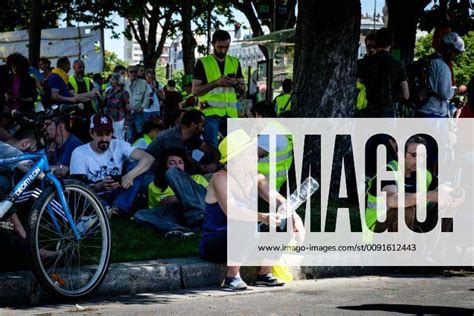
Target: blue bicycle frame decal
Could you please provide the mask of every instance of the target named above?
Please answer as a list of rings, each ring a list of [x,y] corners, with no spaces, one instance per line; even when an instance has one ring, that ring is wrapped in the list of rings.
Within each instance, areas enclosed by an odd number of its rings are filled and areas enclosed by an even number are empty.
[[[39,151],[34,153],[25,154],[9,158],[0,159],[0,166],[16,162],[23,161],[32,160],[36,162],[28,171],[24,176],[15,186],[8,196],[7,199],[13,202],[37,179],[40,174],[44,172],[45,176],[41,181],[41,185],[43,188],[45,180],[49,180],[55,187],[61,204],[59,206],[57,202],[53,205],[55,201],[51,200],[47,207],[47,210],[56,229],[60,232],[60,226],[55,215],[55,214],[66,220],[70,225],[75,235],[76,241],[81,239],[80,233],[77,230],[75,223],[70,212],[68,204],[66,201],[62,185],[58,178],[53,175],[48,162],[46,154],[44,150]]]

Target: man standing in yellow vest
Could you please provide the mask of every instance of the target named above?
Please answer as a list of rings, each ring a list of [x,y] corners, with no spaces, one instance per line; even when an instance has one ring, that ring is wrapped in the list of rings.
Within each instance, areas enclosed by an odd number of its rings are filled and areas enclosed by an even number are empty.
[[[193,79],[192,93],[195,97],[199,97],[201,108],[206,118],[205,123],[204,141],[212,147],[217,148],[217,142],[219,130],[224,136],[226,133],[226,117],[237,118],[237,94],[244,94],[246,89],[239,60],[235,57],[227,55],[231,40],[230,35],[227,31],[217,30],[212,36],[213,53],[198,60],[195,67]]]
[[[93,114],[97,112],[96,106],[96,102],[97,90],[95,89],[91,78],[85,76],[85,65],[82,60],[78,59],[73,62],[73,66],[74,74],[69,76],[69,82],[70,88],[74,91],[74,95],[80,94],[89,101],[84,102],[84,113],[87,117],[85,118],[89,119]]]
[[[72,94],[76,96],[81,95],[81,101],[84,105],[84,109],[76,111],[75,115],[84,119],[82,120],[76,120],[72,125],[72,130],[83,142],[87,142],[91,140],[88,130],[89,128],[89,118],[98,111],[95,98],[98,94],[98,92],[94,86],[92,80],[85,76],[85,63],[79,59],[73,62],[73,66],[74,74],[69,76],[69,90],[71,90]]]

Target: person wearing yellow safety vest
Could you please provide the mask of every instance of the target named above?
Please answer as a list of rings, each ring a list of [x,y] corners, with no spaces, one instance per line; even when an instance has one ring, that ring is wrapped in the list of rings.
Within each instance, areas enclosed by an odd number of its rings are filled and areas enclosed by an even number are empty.
[[[432,181],[432,175],[427,169],[425,179],[419,178],[423,173],[417,172],[417,145],[424,145],[426,148],[426,141],[421,137],[416,135],[409,138],[406,143],[405,148],[404,170],[399,170],[399,163],[395,160],[390,161],[387,165],[388,169],[395,172],[395,181],[384,181],[384,185],[381,189],[382,192],[386,192],[386,199],[387,216],[384,222],[377,222],[377,207],[378,199],[376,177],[371,178],[368,182],[367,189],[367,202],[365,215],[366,225],[371,231],[378,232],[383,232],[389,227],[399,226],[398,222],[404,223],[413,229],[414,227],[416,199],[417,192],[421,192],[419,188],[426,189],[427,202],[438,203],[438,194],[441,193],[436,190],[427,191]],[[405,177],[404,180],[405,220],[401,219],[397,219],[398,209],[398,198],[399,194],[397,184],[400,177],[396,175],[404,173]]]
[[[187,156],[184,149],[176,147],[168,148],[163,154],[159,169],[157,168],[153,182],[148,185],[148,209],[141,210],[134,214],[134,218],[135,222],[142,224],[152,225],[167,238],[185,238],[194,235],[190,228],[201,226],[204,217],[206,189],[208,185],[208,181],[201,175],[190,175],[188,172],[188,163]]]
[[[356,64],[357,72],[356,89],[357,93],[356,106],[356,115],[359,117],[364,117],[365,113],[364,114],[364,109],[366,109],[368,101],[366,95],[366,88],[362,81],[362,70],[365,66],[370,58],[377,52],[377,48],[375,42],[375,33],[369,33],[365,38],[365,45],[366,53],[362,59],[357,60],[357,66]]]
[[[164,130],[164,126],[160,123],[156,123],[150,120],[149,121],[145,121],[145,122],[142,127],[142,130],[143,136],[136,140],[133,144],[133,146],[137,148],[146,149],[160,132]]]
[[[293,87],[293,83],[291,79],[285,79],[282,84],[282,86],[283,92],[274,99],[275,110],[278,117],[282,116],[282,113],[289,112],[291,109],[291,94]]]
[[[227,55],[231,40],[229,32],[221,30],[216,30],[212,37],[213,53],[198,60],[195,67],[193,79],[192,93],[195,97],[199,97],[202,110],[206,117],[204,141],[213,147],[217,149],[218,132],[226,134],[226,117],[237,118],[237,93],[244,94],[246,89],[239,60],[235,57]]]
[[[98,90],[94,86],[91,78],[85,76],[85,63],[81,60],[74,60],[73,65],[74,75],[69,75],[69,85],[74,94],[82,94],[87,100],[84,104],[84,108],[83,113],[87,119],[92,115],[98,111],[97,106],[95,98],[97,95]]]
[[[275,151],[276,151],[275,158],[276,162],[275,169],[276,175],[275,190],[279,191],[281,187],[287,180],[287,174],[293,162],[293,143],[291,134],[286,127],[276,121],[272,121],[260,134],[258,138],[258,154],[259,158],[258,165],[258,172],[266,177],[269,182],[270,166],[269,156],[270,148],[270,142],[269,135],[276,134]],[[276,114],[271,104],[266,101],[260,101],[252,106],[251,111],[252,115],[256,118],[261,118],[265,117],[270,118],[275,118]]]

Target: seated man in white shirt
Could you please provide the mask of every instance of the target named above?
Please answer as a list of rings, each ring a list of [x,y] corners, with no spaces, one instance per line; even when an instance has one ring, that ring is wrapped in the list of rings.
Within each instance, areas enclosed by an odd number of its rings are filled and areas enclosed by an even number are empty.
[[[72,155],[70,167],[70,174],[81,177],[86,181],[90,183],[90,187],[103,199],[105,205],[109,207],[109,213],[116,214],[126,214],[130,213],[134,199],[139,189],[142,179],[141,175],[148,170],[154,161],[153,157],[144,151],[140,149],[132,147],[128,142],[112,139],[113,130],[112,117],[102,114],[96,114],[91,117],[90,126],[90,134],[93,140],[89,143],[81,146],[75,149]],[[125,161],[130,158],[138,162],[134,168],[125,173],[122,170]]]

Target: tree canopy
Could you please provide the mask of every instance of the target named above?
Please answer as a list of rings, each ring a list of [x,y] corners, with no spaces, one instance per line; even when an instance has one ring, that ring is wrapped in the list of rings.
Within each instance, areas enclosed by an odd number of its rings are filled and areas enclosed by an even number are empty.
[[[465,43],[465,52],[456,58],[453,69],[455,79],[457,84],[467,84],[474,74],[474,31],[471,31],[462,37]],[[432,41],[433,35],[429,34],[422,37],[417,40],[415,48],[415,59],[422,57],[427,56],[433,53],[432,45]]]

